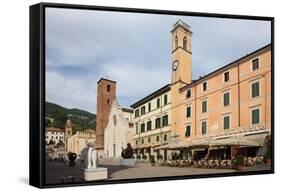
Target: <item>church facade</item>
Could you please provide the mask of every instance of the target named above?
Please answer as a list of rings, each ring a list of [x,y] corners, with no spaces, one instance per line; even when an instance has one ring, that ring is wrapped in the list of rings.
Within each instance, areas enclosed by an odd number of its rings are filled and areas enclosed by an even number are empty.
[[[107,126],[104,131],[104,154],[106,158],[116,158],[121,157],[121,153],[123,149],[125,149],[128,143],[132,144],[133,139],[133,135],[134,129],[132,123],[131,124],[132,119],[132,115],[133,111],[130,109],[124,108],[120,106],[119,105],[116,99],[114,99],[112,103],[110,112]]]
[[[97,118],[96,137],[96,141],[98,153],[99,158],[120,158],[122,150],[126,148],[128,143],[132,144],[133,140],[134,128],[132,123],[133,115],[132,117],[133,111],[132,109],[123,107],[118,104],[116,94],[116,82],[105,78],[101,78],[97,83]]]
[[[76,153],[79,158],[83,149],[87,148],[87,144],[96,141],[96,133],[94,130],[90,129],[88,129],[84,131],[76,131],[75,135],[74,133],[73,135],[73,130],[72,123],[70,119],[69,118],[66,122],[65,127],[65,150],[67,154],[69,152]]]

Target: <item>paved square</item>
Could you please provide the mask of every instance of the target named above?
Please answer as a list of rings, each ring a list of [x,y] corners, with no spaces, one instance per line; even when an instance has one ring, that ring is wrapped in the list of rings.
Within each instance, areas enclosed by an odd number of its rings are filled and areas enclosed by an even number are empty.
[[[122,166],[104,165],[100,165],[100,167],[104,167],[108,168],[108,178],[106,181],[122,179],[148,178],[153,177],[178,176],[190,175],[207,174],[222,173],[237,172],[236,170],[228,169],[208,169],[204,168],[182,167],[183,168],[175,167],[165,167],[156,165],[154,168],[150,163],[139,163],[135,166]],[[64,164],[56,162],[46,162],[46,184],[54,184],[61,183],[61,178],[68,176],[73,176],[75,182],[85,182],[80,179],[81,173],[80,169],[84,166],[80,162],[76,162],[76,167],[69,167],[68,164]],[[251,171],[266,170],[270,170],[270,165],[260,165],[244,169],[243,171]]]
[[[201,174],[222,173],[235,172],[235,170],[227,169],[207,169],[187,167],[183,168],[173,167],[166,167],[158,166],[152,167],[150,163],[139,163],[135,166],[123,166],[103,165],[100,166],[108,168],[108,176],[109,176],[107,181],[121,179],[126,179],[145,178],[154,177],[177,176],[188,175]],[[61,183],[61,178],[68,176],[74,176],[75,182],[79,182],[84,181],[80,179],[81,172],[80,170],[83,166],[81,163],[77,162],[75,167],[70,167],[66,164],[55,162],[46,162],[46,183],[48,184]]]

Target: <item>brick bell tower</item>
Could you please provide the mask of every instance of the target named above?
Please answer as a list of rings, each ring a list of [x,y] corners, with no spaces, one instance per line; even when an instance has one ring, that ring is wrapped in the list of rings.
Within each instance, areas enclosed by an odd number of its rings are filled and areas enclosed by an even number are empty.
[[[104,130],[106,127],[109,119],[108,119],[112,103],[116,96],[116,82],[108,79],[101,78],[97,83],[97,105],[96,134],[96,143],[97,149],[103,149],[104,147]]]

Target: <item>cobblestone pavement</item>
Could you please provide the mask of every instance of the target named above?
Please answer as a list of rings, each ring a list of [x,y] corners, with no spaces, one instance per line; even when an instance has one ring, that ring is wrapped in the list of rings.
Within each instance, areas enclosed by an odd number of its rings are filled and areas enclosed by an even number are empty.
[[[183,168],[173,167],[167,167],[157,166],[153,167],[148,163],[140,163],[133,167],[125,166],[102,165],[100,166],[108,168],[108,177],[107,181],[119,179],[128,179],[143,178],[154,177],[177,176],[190,175],[203,174],[226,173],[233,172],[237,171],[230,169],[208,169],[188,167]],[[84,182],[80,179],[82,164],[77,162],[75,167],[69,167],[68,164],[64,164],[56,162],[46,162],[46,184],[61,183],[61,177],[70,176],[74,176],[75,182]],[[245,169],[246,171],[255,170],[260,170],[271,169],[267,166],[259,166],[261,167],[256,167],[252,169]]]

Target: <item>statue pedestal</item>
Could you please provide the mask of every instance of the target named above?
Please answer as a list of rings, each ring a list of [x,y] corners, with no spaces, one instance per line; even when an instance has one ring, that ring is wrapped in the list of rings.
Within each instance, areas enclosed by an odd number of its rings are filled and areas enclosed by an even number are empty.
[[[120,164],[122,166],[135,166],[136,165],[136,161],[133,159],[121,159]]]
[[[86,181],[103,180],[108,178],[108,172],[107,168],[92,168],[88,169],[82,169],[83,173],[82,172],[82,177],[80,177]]]

